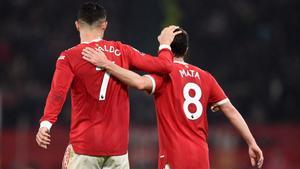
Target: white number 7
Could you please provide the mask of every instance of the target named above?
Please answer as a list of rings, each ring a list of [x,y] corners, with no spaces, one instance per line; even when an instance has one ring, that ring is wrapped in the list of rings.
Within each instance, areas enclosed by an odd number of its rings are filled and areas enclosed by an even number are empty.
[[[105,72],[101,86],[100,90],[99,99],[100,100],[105,100],[107,88],[110,77],[110,74],[106,72]]]

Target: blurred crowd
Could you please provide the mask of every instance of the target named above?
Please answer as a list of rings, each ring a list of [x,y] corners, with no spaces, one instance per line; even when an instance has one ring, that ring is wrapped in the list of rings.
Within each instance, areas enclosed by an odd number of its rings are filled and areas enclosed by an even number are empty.
[[[300,114],[297,109],[300,81],[300,47],[300,14],[297,0],[203,0],[199,1],[187,0],[156,0],[152,1],[128,0],[101,0],[108,12],[109,25],[105,38],[111,40],[119,40],[147,53],[156,54],[158,44],[155,39],[162,27],[168,24],[174,24],[182,26],[190,35],[190,45],[188,57],[186,61],[207,70],[214,75],[231,100],[248,122],[255,125],[286,123],[297,123],[300,118]],[[0,14],[1,18],[0,31],[0,102],[0,118],[0,125],[3,131],[24,125],[30,128],[38,128],[38,121],[42,114],[46,97],[49,90],[56,60],[60,52],[79,43],[79,37],[74,25],[79,5],[85,1],[75,0],[71,1],[31,0],[15,0],[11,1],[0,1]],[[134,90],[130,90],[131,100],[131,125],[155,128],[155,116],[152,99],[141,92]],[[70,101],[67,100],[58,124],[69,128]],[[213,126],[225,123],[223,117],[214,113],[209,113],[209,121]]]
[[[219,82],[234,103],[249,120],[255,122],[264,122],[293,121],[299,119],[299,115],[296,111],[300,80],[296,78],[300,71],[300,66],[299,32],[300,26],[298,9],[293,0],[257,1],[236,0],[220,1],[200,1],[196,3],[192,1],[185,1],[165,0],[171,3],[177,3],[177,10],[180,15],[176,22],[190,33],[190,52],[187,61],[209,71],[216,76]],[[18,118],[28,118],[35,125],[41,115],[55,65],[55,61],[60,52],[78,43],[79,39],[74,24],[80,2],[76,1],[69,2],[65,1],[58,3],[54,1],[20,0],[13,1],[0,1],[0,12],[2,20],[0,31],[0,88],[3,99],[3,106],[4,126],[14,126]],[[165,18],[162,11],[169,6],[160,5],[160,1],[140,2],[136,0],[127,2],[120,1],[102,1],[107,9],[109,17],[109,27],[106,35],[106,39],[119,40],[128,43],[141,50],[155,55],[157,46],[156,37]],[[140,102],[133,112],[143,111],[147,105]],[[132,103],[137,97],[145,98],[134,93]],[[143,119],[144,114],[137,117]],[[151,118],[156,116],[146,115]]]

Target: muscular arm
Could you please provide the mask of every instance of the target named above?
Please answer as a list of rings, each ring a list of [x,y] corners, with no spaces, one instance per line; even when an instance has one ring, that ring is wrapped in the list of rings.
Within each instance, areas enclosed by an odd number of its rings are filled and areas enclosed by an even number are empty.
[[[241,115],[238,111],[231,103],[232,102],[228,102],[224,104],[219,106],[219,108],[229,120],[231,123],[238,131],[248,145],[249,149],[249,153],[252,166],[256,166],[259,168],[261,168],[263,163],[263,156],[262,152],[258,146],[247,125],[245,121]]]

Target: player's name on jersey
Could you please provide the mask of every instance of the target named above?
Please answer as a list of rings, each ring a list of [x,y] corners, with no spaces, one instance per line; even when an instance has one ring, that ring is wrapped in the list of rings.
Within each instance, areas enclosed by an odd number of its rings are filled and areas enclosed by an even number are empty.
[[[200,79],[199,74],[198,72],[194,70],[182,69],[180,70],[179,71],[179,72],[182,78],[187,77],[191,77]]]
[[[115,49],[115,48],[116,47],[112,46],[103,45],[103,47],[99,46],[98,45],[98,49],[102,50],[100,51],[110,52],[108,53],[113,53],[117,56],[120,56],[121,54],[120,50],[119,49]]]

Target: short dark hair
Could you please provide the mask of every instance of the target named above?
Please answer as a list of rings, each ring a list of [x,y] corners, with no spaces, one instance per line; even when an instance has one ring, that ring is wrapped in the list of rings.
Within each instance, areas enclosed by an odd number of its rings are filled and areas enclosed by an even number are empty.
[[[187,54],[188,46],[189,37],[186,31],[181,28],[179,28],[175,30],[175,32],[179,30],[183,32],[175,36],[174,40],[173,41],[171,44],[171,48],[173,53],[174,53],[175,57],[183,57]]]
[[[106,12],[105,8],[99,4],[95,2],[87,2],[82,4],[78,12],[77,19],[81,21],[85,22],[90,25],[91,25],[98,21],[102,20],[106,20],[107,15]]]

